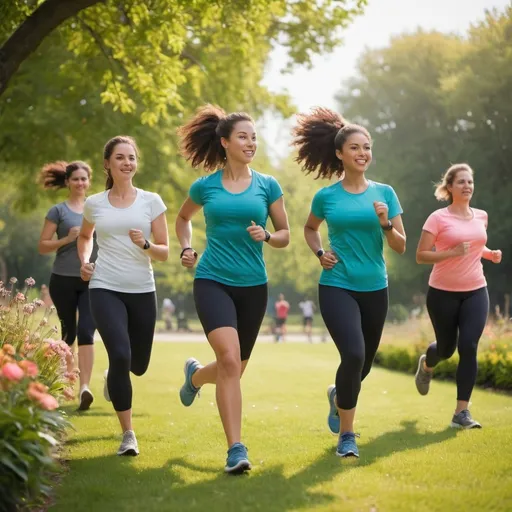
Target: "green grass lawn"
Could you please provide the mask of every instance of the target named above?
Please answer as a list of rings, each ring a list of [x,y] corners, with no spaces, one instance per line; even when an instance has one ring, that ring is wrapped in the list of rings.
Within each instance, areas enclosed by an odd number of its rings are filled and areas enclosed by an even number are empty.
[[[328,433],[325,420],[327,411],[326,388],[333,380],[338,358],[333,345],[258,344],[243,381],[244,405],[243,440],[248,446],[253,469],[249,474],[237,477],[223,475],[226,446],[216,407],[214,386],[205,387],[200,398],[189,408],[182,407],[178,397],[184,359],[192,355],[206,363],[213,354],[206,344],[159,344],[155,346],[150,370],[143,378],[134,378],[134,423],[141,453],[136,459],[115,456],[120,440],[117,421],[110,404],[103,400],[101,374],[106,364],[105,352],[99,343],[93,386],[97,401],[88,413],[70,415],[76,431],[72,432],[65,452],[69,468],[56,492],[56,502],[50,510],[64,512],[99,511],[263,511],[267,512],[302,511],[512,511],[512,397],[479,390],[473,394],[473,414],[485,427],[481,430],[458,432],[448,428],[454,405],[455,385],[434,381],[429,397],[417,395],[412,377],[375,368],[363,385],[356,428],[359,433],[360,460],[342,460],[334,455],[336,439]]]

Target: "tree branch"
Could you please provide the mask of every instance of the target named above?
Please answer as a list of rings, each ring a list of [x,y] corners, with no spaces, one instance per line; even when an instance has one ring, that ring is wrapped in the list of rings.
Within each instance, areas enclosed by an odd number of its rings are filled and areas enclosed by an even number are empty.
[[[39,46],[50,33],[65,21],[85,9],[104,0],[46,0],[27,18],[21,24],[0,49],[0,96],[6,91],[9,82],[20,66]]]

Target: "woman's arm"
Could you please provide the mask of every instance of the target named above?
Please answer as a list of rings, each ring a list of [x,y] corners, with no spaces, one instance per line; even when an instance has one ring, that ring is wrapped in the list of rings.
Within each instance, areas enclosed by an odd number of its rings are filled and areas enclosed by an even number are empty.
[[[463,242],[455,247],[444,251],[434,251],[432,250],[435,244],[436,236],[427,231],[423,230],[418,245],[416,253],[416,260],[418,264],[434,264],[450,258],[466,255],[469,250],[470,242]]]
[[[57,224],[45,218],[45,222],[43,227],[38,245],[38,250],[40,254],[48,254],[56,251],[60,248],[74,241],[77,237],[80,231],[80,226],[73,227],[69,230],[68,235],[60,239],[54,240],[53,238],[57,230]]]
[[[269,214],[275,231],[271,235],[267,242],[271,247],[278,248],[283,248],[289,245],[290,239],[290,231],[288,219],[283,197],[282,196],[270,205]],[[252,239],[256,241],[265,241],[266,236],[265,231],[262,227],[257,225],[253,222],[247,229]]]
[[[82,265],[89,263],[90,257],[92,253],[94,241],[93,240],[93,236],[95,225],[89,222],[83,218],[82,223],[77,241],[77,248],[78,256]]]
[[[389,246],[392,250],[399,254],[404,254],[406,249],[406,238],[405,231],[402,220],[401,215],[398,215],[391,219],[391,223],[393,227],[393,229],[385,231],[384,232],[386,238]]]
[[[192,249],[184,252],[181,259],[182,265],[189,268],[193,267],[197,259],[197,253],[192,248],[192,226],[191,219],[202,207],[194,202],[188,196],[178,213],[175,224],[175,232],[180,244],[181,250],[188,248]]]
[[[315,255],[318,257],[318,252],[322,249],[322,242],[319,228],[323,221],[317,217],[311,212],[304,227],[304,236],[308,245]],[[331,251],[325,251],[319,258],[320,263],[323,268],[327,270],[332,269],[338,261],[336,255]]]

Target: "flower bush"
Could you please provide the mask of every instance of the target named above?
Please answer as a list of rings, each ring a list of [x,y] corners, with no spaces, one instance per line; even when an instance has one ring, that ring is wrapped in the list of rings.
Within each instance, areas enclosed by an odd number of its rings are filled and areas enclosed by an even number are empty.
[[[53,312],[52,308],[44,308],[44,304],[39,299],[29,302],[26,294],[35,283],[33,279],[26,279],[24,291],[16,291],[16,279],[12,278],[6,286],[0,281],[0,497],[0,510],[14,510],[19,506],[30,506],[42,503],[50,492],[50,477],[58,468],[56,461],[58,446],[68,425],[64,413],[59,410],[60,400],[74,396],[71,387],[77,378],[77,372],[66,373],[67,363],[73,355],[66,343],[53,338],[58,331],[56,327],[50,327],[49,320]]]

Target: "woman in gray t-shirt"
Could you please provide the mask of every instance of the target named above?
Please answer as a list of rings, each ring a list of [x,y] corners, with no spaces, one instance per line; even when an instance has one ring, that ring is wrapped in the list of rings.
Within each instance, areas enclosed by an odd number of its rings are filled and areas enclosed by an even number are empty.
[[[79,161],[68,163],[60,161],[44,165],[41,171],[41,181],[45,189],[59,189],[67,187],[69,191],[68,200],[53,206],[47,213],[38,246],[39,252],[43,254],[56,253],[49,285],[50,296],[56,308],[61,324],[62,338],[70,347],[78,337],[78,363],[80,374],[79,410],[88,410],[94,398],[89,388],[94,358],[93,340],[95,327],[90,310],[89,299],[88,282],[83,281],[80,276],[80,261],[78,257],[76,239],[81,227],[86,193],[90,185],[91,169],[86,163]],[[73,361],[68,361],[68,371],[73,371]],[[95,244],[91,262],[96,258],[97,249]]]

